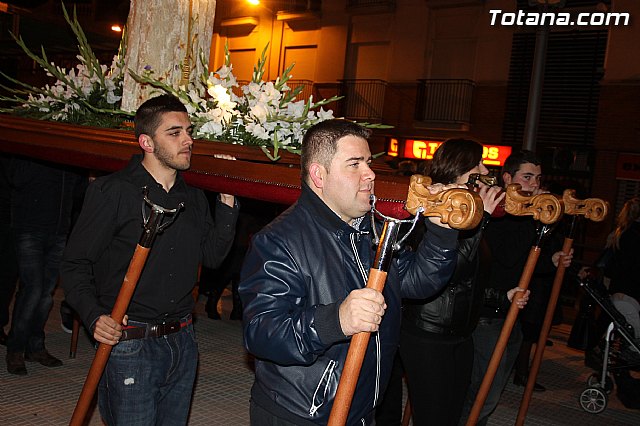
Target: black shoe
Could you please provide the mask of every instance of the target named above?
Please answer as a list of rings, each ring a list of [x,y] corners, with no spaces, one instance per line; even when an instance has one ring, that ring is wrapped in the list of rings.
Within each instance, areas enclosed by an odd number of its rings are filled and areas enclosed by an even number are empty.
[[[25,376],[23,375],[27,375],[27,372],[24,360],[24,356],[22,353],[14,352],[8,352],[6,357],[7,371],[11,374]]]
[[[519,375],[518,374],[514,374],[514,378],[513,383],[517,386],[526,387],[528,377]],[[536,382],[534,386],[533,390],[537,392],[542,392],[547,391],[545,387]]]
[[[37,362],[44,366],[49,367],[58,367],[63,365],[62,361],[49,353],[45,350],[33,353],[26,353],[24,357],[25,360],[31,362]]]
[[[8,337],[4,330],[5,329],[0,328],[0,345],[6,346]]]

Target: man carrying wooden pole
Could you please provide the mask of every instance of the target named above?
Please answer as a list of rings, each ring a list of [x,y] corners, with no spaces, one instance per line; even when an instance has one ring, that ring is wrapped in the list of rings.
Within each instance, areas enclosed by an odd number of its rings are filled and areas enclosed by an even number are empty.
[[[211,216],[208,202],[203,192],[187,185],[179,172],[189,169],[192,149],[191,126],[186,109],[178,99],[168,94],[148,100],[141,105],[135,116],[135,132],[143,154],[135,156],[124,170],[96,180],[89,186],[81,213],[69,240],[61,268],[61,279],[68,303],[77,311],[85,326],[99,343],[113,347],[100,382],[98,403],[103,420],[108,424],[148,424],[183,425],[187,421],[198,358],[198,351],[191,318],[194,302],[192,295],[200,262],[210,267],[216,267],[224,259],[232,244],[238,210],[233,195],[220,194],[215,206],[215,222]],[[120,321],[123,309],[111,316],[140,234],[145,217],[149,217],[149,207],[146,203],[141,214],[140,194],[143,187],[148,188],[148,198],[167,209],[177,209],[182,202],[184,207],[176,219],[155,242],[145,262],[134,269],[142,271],[126,311],[125,321]]]

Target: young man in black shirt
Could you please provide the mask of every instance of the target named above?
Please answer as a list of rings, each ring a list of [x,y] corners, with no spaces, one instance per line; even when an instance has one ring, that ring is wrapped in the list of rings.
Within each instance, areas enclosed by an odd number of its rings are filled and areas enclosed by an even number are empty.
[[[150,424],[181,425],[186,424],[196,372],[198,352],[190,317],[195,302],[191,293],[196,282],[199,262],[214,268],[224,259],[232,244],[238,210],[233,195],[221,194],[215,208],[215,222],[212,218],[204,193],[187,185],[179,172],[189,169],[193,142],[191,135],[192,126],[184,106],[176,97],[164,95],[149,100],[141,105],[135,116],[135,132],[143,154],[134,156],[124,170],[96,180],[89,186],[82,211],[72,233],[65,252],[61,273],[67,301],[79,314],[83,322],[98,342],[114,346],[99,386],[99,409],[106,424]],[[114,304],[135,248],[142,234],[143,218],[140,210],[143,200],[143,187],[147,187],[149,200],[169,210],[184,204],[175,221],[156,237],[123,322],[119,325],[109,316]]]

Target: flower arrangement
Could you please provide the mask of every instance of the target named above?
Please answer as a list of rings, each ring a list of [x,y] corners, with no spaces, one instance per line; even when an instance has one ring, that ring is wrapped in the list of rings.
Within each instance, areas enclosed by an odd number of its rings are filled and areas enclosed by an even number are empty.
[[[262,80],[266,61],[267,46],[262,52],[260,59],[254,69],[251,82],[240,87],[234,74],[228,49],[225,46],[225,64],[214,73],[204,72],[196,82],[191,82],[188,87],[173,88],[154,76],[153,70],[147,69],[140,75],[130,71],[134,79],[140,83],[149,85],[176,96],[185,104],[194,124],[194,135],[199,138],[219,140],[235,144],[260,146],[267,156],[273,161],[278,161],[280,149],[299,154],[303,135],[308,128],[316,123],[333,118],[333,110],[326,110],[322,107],[341,98],[336,96],[315,102],[311,95],[308,100],[295,100],[303,88],[299,87],[291,90],[287,85],[293,65],[289,66],[275,82],[266,82]],[[240,89],[243,96],[237,96],[234,92],[234,88]],[[204,57],[200,54],[200,60],[205,61]]]
[[[323,106],[342,98],[337,96],[314,102],[312,95],[306,100],[295,100],[304,87],[298,87],[292,90],[287,86],[294,64],[290,65],[273,83],[263,81],[268,45],[264,49],[248,84],[240,86],[234,74],[227,45],[225,48],[225,64],[215,72],[204,72],[196,78],[190,75],[189,84],[176,87],[168,85],[166,75],[158,77],[148,65],[140,75],[128,68],[131,76],[140,84],[150,86],[157,91],[173,94],[185,104],[194,125],[194,137],[237,144],[259,146],[271,161],[278,161],[281,150],[299,154],[303,135],[308,128],[319,122],[333,118],[333,111]],[[68,71],[48,62],[43,48],[41,58],[29,50],[21,38],[13,37],[21,48],[56,81],[41,88],[22,83],[0,72],[5,78],[24,89],[15,89],[0,85],[15,96],[0,98],[0,100],[18,103],[17,107],[0,109],[0,111],[34,118],[108,127],[121,127],[124,120],[131,119],[135,112],[121,110],[121,102],[125,69],[125,35],[121,41],[119,50],[110,67],[100,64],[88,43],[74,12],[72,20],[63,5],[64,15],[77,38],[80,53],[77,57],[80,62],[75,68]],[[369,128],[390,128],[379,124],[359,123]],[[199,59],[207,71],[207,60],[200,51]],[[234,93],[234,88],[243,94],[239,96]]]
[[[63,6],[64,16],[76,36],[80,53],[77,57],[80,62],[76,67],[68,71],[48,61],[44,48],[39,57],[26,46],[22,38],[11,34],[16,42],[30,58],[46,71],[47,75],[56,78],[55,83],[39,88],[16,80],[1,72],[0,75],[22,89],[0,86],[14,96],[0,96],[0,100],[19,104],[15,108],[1,108],[0,111],[37,119],[60,121],[84,125],[94,125],[102,127],[116,127],[127,118],[131,118],[134,114],[120,109],[124,75],[125,38],[123,37],[118,51],[109,67],[100,64],[91,48],[74,12],[73,20],[70,17]]]

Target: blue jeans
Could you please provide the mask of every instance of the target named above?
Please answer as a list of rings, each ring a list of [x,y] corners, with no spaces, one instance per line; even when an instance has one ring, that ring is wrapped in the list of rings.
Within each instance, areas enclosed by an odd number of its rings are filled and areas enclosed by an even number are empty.
[[[0,223],[0,329],[9,324],[9,306],[12,301],[17,282],[18,274],[17,259],[16,259],[13,235],[9,225],[4,223]]]
[[[45,337],[44,328],[53,303],[52,295],[58,279],[59,267],[66,241],[66,235],[55,235],[43,232],[30,232],[28,233],[16,233],[15,238],[16,253],[18,261],[20,281],[13,311],[11,328],[7,345],[7,352],[24,352],[31,353],[43,351],[45,347],[44,343]]]
[[[474,361],[471,380],[461,418],[462,424],[466,422],[486,372],[504,323],[504,319],[486,318],[481,318],[473,333],[474,353]],[[516,321],[506,347],[495,376],[478,419],[477,425],[486,425],[489,417],[498,404],[503,390],[511,373],[519,352],[522,339],[522,334],[520,323]]]
[[[103,420],[109,425],[187,425],[198,359],[198,349],[192,324],[183,328],[179,332],[161,337],[129,340],[121,342],[114,346],[99,385],[98,398],[99,409]],[[128,325],[140,325],[134,321],[129,321]]]

